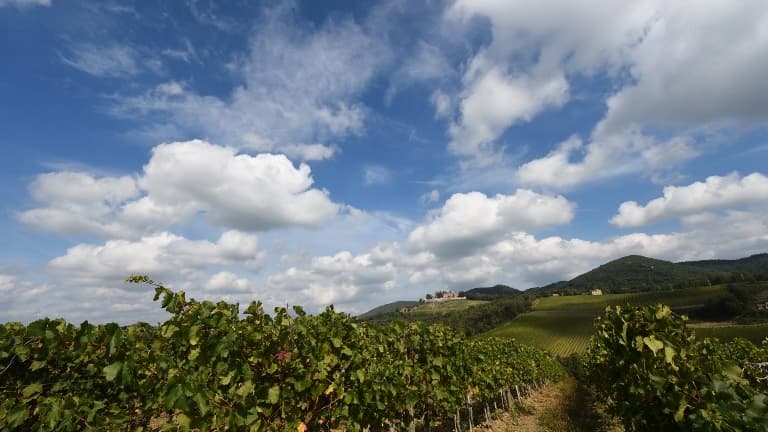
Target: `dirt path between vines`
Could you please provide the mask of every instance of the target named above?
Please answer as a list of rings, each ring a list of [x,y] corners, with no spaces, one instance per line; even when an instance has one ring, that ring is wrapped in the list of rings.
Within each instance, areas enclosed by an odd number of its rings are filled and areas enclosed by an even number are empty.
[[[589,397],[586,391],[580,387],[572,377],[540,389],[519,403],[515,413],[501,413],[496,419],[477,427],[474,431],[491,432],[590,432],[596,431],[609,432],[619,432],[624,430],[619,424],[606,416],[599,407]]]

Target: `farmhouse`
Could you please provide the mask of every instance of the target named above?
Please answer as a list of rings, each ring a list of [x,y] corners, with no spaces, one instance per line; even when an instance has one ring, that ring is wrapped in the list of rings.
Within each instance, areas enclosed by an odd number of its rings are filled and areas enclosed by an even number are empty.
[[[447,290],[443,291],[437,291],[433,294],[427,294],[426,299],[427,302],[436,302],[456,300],[465,300],[467,297],[460,297],[458,293],[452,290]]]
[[[602,295],[603,293],[601,289],[594,289],[591,291],[591,295],[596,296]]]

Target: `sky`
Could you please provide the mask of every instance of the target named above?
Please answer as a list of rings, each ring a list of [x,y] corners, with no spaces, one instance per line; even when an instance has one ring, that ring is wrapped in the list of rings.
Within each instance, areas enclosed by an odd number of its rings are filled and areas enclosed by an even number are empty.
[[[674,261],[717,258],[732,259],[768,251],[768,14],[764,0],[642,0],[621,3],[614,0],[484,0],[278,1],[182,1],[0,0],[0,322],[62,317],[73,322],[157,322],[165,318],[149,287],[123,283],[129,274],[144,274],[194,298],[274,306],[299,305],[316,312],[330,304],[353,315],[390,301],[419,298],[431,291],[506,284],[521,290],[571,278],[615,258],[635,254]]]

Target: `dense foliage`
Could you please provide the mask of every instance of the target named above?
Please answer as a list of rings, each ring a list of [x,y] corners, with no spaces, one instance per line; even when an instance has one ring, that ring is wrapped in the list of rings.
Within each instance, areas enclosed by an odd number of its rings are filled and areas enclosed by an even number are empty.
[[[251,303],[242,317],[236,304],[195,301],[157,285],[155,297],[172,316],[158,327],[140,323],[123,328],[115,324],[74,326],[60,319],[43,319],[27,325],[16,323],[0,324],[0,431],[21,430],[81,431],[86,430],[299,430],[333,429],[358,430],[367,427],[374,430],[415,428],[451,422],[473,405],[508,401],[511,392],[558,377],[563,370],[551,356],[540,350],[500,339],[466,340],[448,327],[395,323],[385,328],[361,323],[330,308],[317,315],[308,315],[296,307],[293,314],[280,307],[268,315],[259,303]],[[145,277],[133,277],[132,281],[154,283]]]
[[[466,291],[462,291],[458,294],[470,300],[494,300],[502,297],[515,296],[522,294],[523,292],[506,285],[498,284],[491,287],[482,287],[474,288]]]
[[[610,412],[620,417],[628,431],[656,430],[768,431],[768,380],[761,375],[767,375],[756,364],[768,361],[768,339],[760,349],[746,340],[738,340],[725,344],[709,339],[697,340],[686,326],[684,317],[674,315],[668,306],[659,305],[651,307],[608,307],[604,316],[597,319],[594,334],[586,359],[586,381],[594,385],[598,395],[607,401]]]
[[[727,283],[737,283],[768,280],[768,253],[735,260],[713,260],[676,263],[634,255],[623,257],[602,265],[569,281],[561,281],[542,287],[532,289],[529,291],[545,295],[557,292],[562,295],[574,295],[584,293],[596,288],[600,289],[605,293],[619,293],[686,288]]]
[[[768,322],[768,310],[758,309],[756,305],[768,300],[768,282],[747,282],[738,284],[731,283],[726,285],[724,295],[714,297],[696,309],[692,310],[690,314],[692,318],[708,321],[722,321],[731,320],[743,323]]]
[[[458,310],[454,310],[425,314],[412,312],[392,312],[366,317],[367,321],[379,324],[388,324],[394,321],[415,322],[420,322],[428,324],[440,324],[448,326],[466,336],[475,336],[495,328],[502,324],[513,320],[519,315],[531,310],[533,296],[519,295],[512,297],[503,297],[492,301]]]

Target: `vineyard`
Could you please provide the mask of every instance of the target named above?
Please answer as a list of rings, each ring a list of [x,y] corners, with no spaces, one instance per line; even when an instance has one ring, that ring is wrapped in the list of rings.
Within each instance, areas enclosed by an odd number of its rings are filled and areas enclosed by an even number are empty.
[[[651,307],[615,307],[607,309],[605,315],[599,318],[595,326],[595,335],[587,353],[584,380],[594,386],[597,393],[608,406],[609,412],[621,419],[626,431],[665,430],[742,431],[768,431],[768,338],[760,349],[747,340],[739,339],[726,343],[708,339],[699,339],[686,327],[686,319],[673,313],[668,306],[659,305]]]
[[[189,301],[182,292],[173,292],[144,277],[132,277],[131,282],[155,284],[155,297],[172,316],[158,327],[141,323],[122,328],[116,324],[76,326],[59,319],[42,319],[29,324],[11,323],[0,325],[0,431],[25,430],[79,431],[124,430],[138,431],[199,430],[293,430],[412,430],[439,427],[450,430],[464,427],[493,409],[512,406],[514,398],[563,375],[559,363],[542,350],[499,339],[468,340],[447,327],[397,323],[384,327],[362,324],[330,308],[317,315],[307,315],[298,306],[292,312],[278,307],[272,315],[265,312],[260,303],[252,303],[241,316],[238,304]]]
[[[599,296],[583,295],[539,298],[532,311],[520,315],[514,320],[486,333],[487,336],[510,338],[545,349],[556,355],[564,356],[574,353],[584,353],[588,347],[593,331],[594,319],[601,315],[607,306],[630,304],[639,305],[667,304],[676,311],[682,313],[725,295],[726,286],[716,285],[675,290],[603,295]],[[768,324],[746,325],[697,325],[689,326],[702,337],[716,337],[726,341],[739,337],[745,338],[759,344],[768,334]]]

